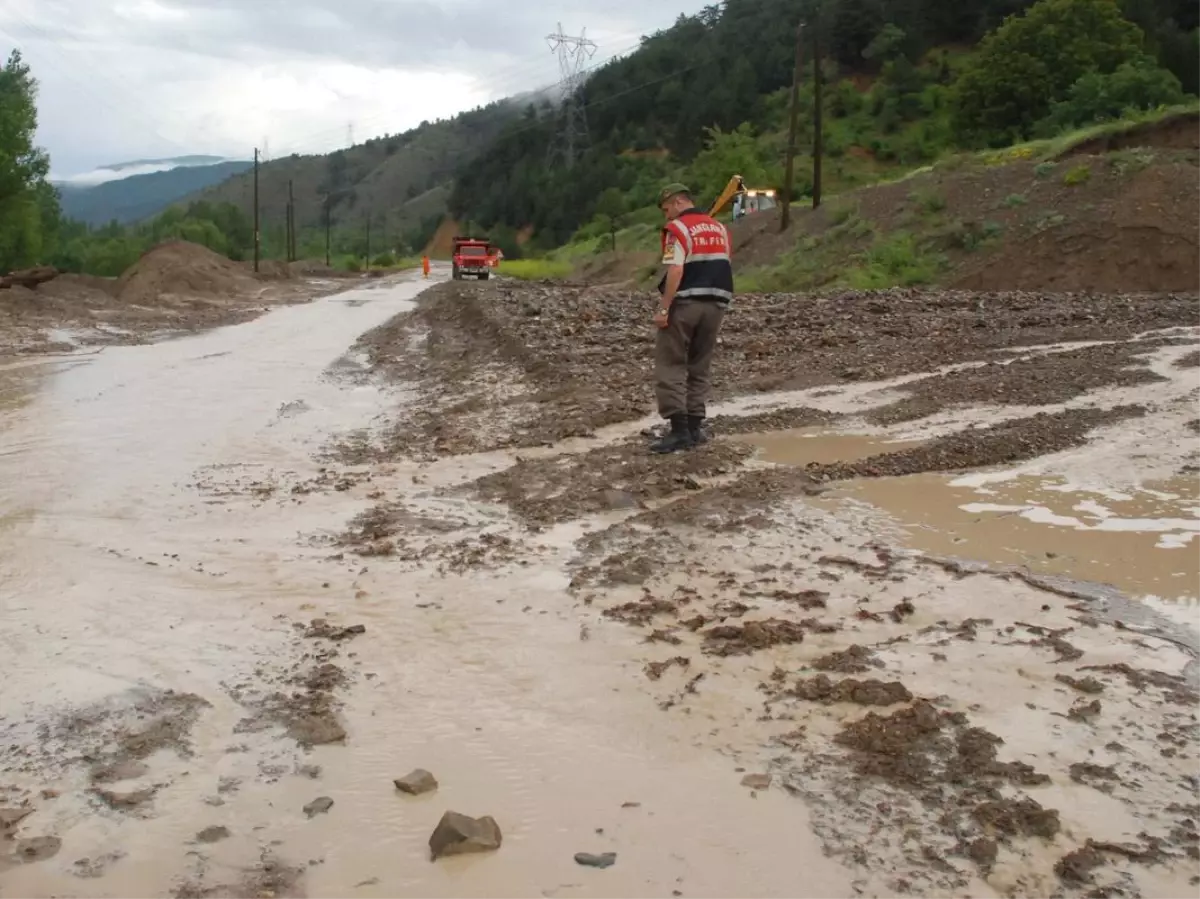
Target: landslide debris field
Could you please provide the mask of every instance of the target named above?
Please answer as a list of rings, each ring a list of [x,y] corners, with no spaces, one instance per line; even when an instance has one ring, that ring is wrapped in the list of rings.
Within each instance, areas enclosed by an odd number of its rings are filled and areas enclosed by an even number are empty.
[[[134,344],[246,320],[273,306],[306,301],[345,287],[345,279],[329,269],[306,263],[261,262],[257,276],[251,263],[236,263],[202,246],[184,241],[169,241],[151,249],[117,279],[63,273],[31,286],[17,284],[0,290],[0,354],[66,352],[82,346]]]
[[[372,291],[326,298],[185,342],[111,350],[55,366],[53,390],[25,378],[37,359],[4,370],[22,399],[0,428],[0,529],[15,564],[0,575],[10,653],[0,744],[0,893],[19,895],[444,895],[1177,896],[1200,886],[1195,535],[1200,531],[1200,298],[1193,294],[1087,295],[913,290],[740,296],[722,334],[711,444],[684,454],[650,456],[651,298],[623,288],[501,282],[438,284],[383,278]],[[461,847],[478,857],[430,860]]]
[[[920,419],[961,405],[1055,406],[1099,388],[1152,383],[1163,379],[1139,358],[1157,347],[1192,343],[1190,333],[1150,333],[1195,326],[1200,312],[1195,295],[1048,295],[1040,292],[894,291],[838,292],[818,296],[777,294],[744,296],[726,320],[721,338],[716,400],[835,386],[849,396],[873,382],[908,378],[886,402],[864,410],[877,423]],[[420,385],[422,402],[384,441],[383,455],[448,454],[544,446],[571,437],[593,436],[598,429],[634,420],[654,411],[649,369],[654,337],[646,323],[651,297],[625,288],[508,284],[487,286],[446,284],[426,292],[416,312],[396,319],[361,342],[374,368],[388,377]],[[772,430],[833,422],[834,412],[771,400],[763,414],[728,418],[716,410],[713,425],[724,432]],[[1099,344],[1052,352],[1019,350],[1061,343]],[[969,464],[1010,461],[1005,454]]]
[[[627,626],[644,645],[642,680],[664,713],[709,724],[711,740],[755,772],[754,789],[782,789],[808,801],[817,834],[869,894],[1147,895],[1200,884],[1196,631],[1105,587],[1071,580],[1082,561],[1029,547],[1030,566],[923,553],[886,509],[839,498],[839,485],[980,472],[999,480],[1035,477],[1085,505],[1170,482],[1179,543],[1138,548],[1174,578],[1175,595],[1194,603],[1198,590],[1189,539],[1197,530],[1198,299],[1195,295],[1103,295],[919,290],[741,297],[727,319],[719,354],[713,443],[690,452],[658,459],[645,451],[651,411],[649,299],[623,288],[502,283],[437,285],[417,306],[360,342],[375,373],[409,388],[395,424],[340,441],[331,456],[364,472],[399,464],[413,482],[395,494],[377,481],[340,545],[378,565],[488,571],[501,580],[512,566],[559,566],[570,583],[558,604],[527,603],[525,614],[580,615],[582,641]],[[793,464],[770,465],[757,450],[774,439],[793,442]],[[495,509],[471,522],[461,509]]]

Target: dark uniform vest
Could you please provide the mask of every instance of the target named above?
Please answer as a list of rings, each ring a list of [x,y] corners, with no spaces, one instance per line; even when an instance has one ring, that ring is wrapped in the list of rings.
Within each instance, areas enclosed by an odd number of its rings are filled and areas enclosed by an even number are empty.
[[[729,236],[726,227],[699,209],[690,208],[663,227],[661,237],[664,259],[671,241],[681,244],[685,252],[683,278],[675,296],[680,299],[716,302],[727,307],[734,298]],[[665,289],[665,274],[658,288],[661,294]]]

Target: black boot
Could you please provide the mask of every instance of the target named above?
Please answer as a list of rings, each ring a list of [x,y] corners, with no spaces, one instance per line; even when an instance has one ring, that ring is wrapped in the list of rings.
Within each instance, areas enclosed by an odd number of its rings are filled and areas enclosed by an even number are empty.
[[[704,429],[703,424],[705,417],[702,415],[688,415],[688,426],[694,444],[699,445],[706,444],[710,439],[709,433]]]
[[[670,418],[671,427],[670,431],[651,446],[651,452],[658,454],[665,454],[692,448],[695,445],[686,415],[677,415]]]

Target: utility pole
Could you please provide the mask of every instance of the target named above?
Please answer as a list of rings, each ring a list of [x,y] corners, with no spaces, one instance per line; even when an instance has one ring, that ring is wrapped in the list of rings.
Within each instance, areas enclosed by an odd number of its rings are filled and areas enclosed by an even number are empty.
[[[253,189],[254,248],[254,272],[259,273],[260,251],[260,224],[259,201],[259,151],[255,147],[254,156]]]
[[[288,221],[287,256],[289,262],[295,261],[296,227],[293,185],[293,181],[289,178],[288,185]]]
[[[794,160],[797,149],[797,134],[798,128],[800,83],[802,71],[803,39],[805,23],[802,21],[797,24],[793,78],[790,102],[789,134],[786,154],[785,175],[781,207],[780,232],[786,231],[790,224],[790,210],[794,181]]]
[[[325,264],[327,268],[331,265],[331,210],[330,195],[327,193],[325,197],[324,207],[325,229]]]
[[[368,209],[366,221],[366,251],[365,268],[369,273],[371,264],[370,262],[371,256],[370,250],[371,244],[371,211]]]
[[[822,162],[823,148],[823,74],[821,69],[820,20],[813,29],[813,68],[814,90],[813,133],[813,174],[812,209],[818,208],[821,203]]]

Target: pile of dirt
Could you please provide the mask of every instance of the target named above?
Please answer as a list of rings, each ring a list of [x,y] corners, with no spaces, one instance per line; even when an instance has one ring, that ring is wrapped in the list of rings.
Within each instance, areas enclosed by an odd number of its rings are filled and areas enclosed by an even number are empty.
[[[118,297],[125,303],[139,305],[156,305],[164,295],[185,295],[198,298],[230,298],[254,294],[256,289],[253,275],[246,272],[243,266],[202,246],[185,241],[169,241],[151,248],[132,266],[122,274],[117,283]]]
[[[119,292],[118,279],[92,275],[71,273],[62,273],[55,279],[39,286],[37,290],[38,295],[78,301],[82,299],[91,302],[111,302]]]
[[[1193,162],[1151,167],[1120,182],[1123,189],[1100,193],[1083,184],[1073,189],[1080,198],[1055,212],[1064,219],[1054,226],[1024,234],[1000,248],[974,270],[953,282],[956,287],[971,289],[1130,290],[1200,291],[1200,219],[1195,174],[1197,165]],[[1103,178],[1092,173],[1108,163],[1095,157],[1072,161],[1064,178]],[[1109,176],[1122,180],[1120,173]],[[1186,183],[1192,190],[1181,189]]]

